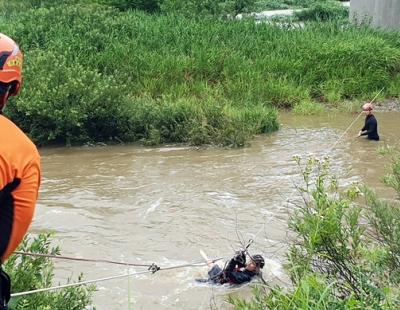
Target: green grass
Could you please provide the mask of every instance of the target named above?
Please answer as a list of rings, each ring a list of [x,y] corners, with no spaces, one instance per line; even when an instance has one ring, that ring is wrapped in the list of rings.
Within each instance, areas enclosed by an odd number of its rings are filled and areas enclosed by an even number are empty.
[[[150,144],[167,142],[204,143],[231,145],[242,145],[255,134],[278,129],[276,108],[293,108],[303,102],[325,103],[368,100],[384,86],[383,96],[398,96],[400,87],[400,33],[387,33],[351,26],[337,21],[308,23],[304,29],[286,30],[274,25],[256,24],[252,21],[221,20],[213,18],[188,19],[178,15],[150,15],[134,11],[120,11],[96,4],[62,5],[23,9],[17,0],[3,4],[10,9],[0,14],[0,28],[20,44],[25,53],[24,85],[20,96],[9,104],[7,112],[38,144],[59,143],[71,144],[92,141],[143,141]],[[237,115],[253,115],[250,118]]]
[[[399,287],[400,281],[400,213],[398,199],[381,199],[370,189],[360,184],[353,184],[345,190],[341,190],[337,178],[330,173],[328,158],[322,161],[310,157],[304,162],[298,156],[296,160],[305,183],[296,185],[301,198],[291,211],[289,226],[291,230],[286,266],[287,271],[292,283],[284,288],[267,285],[256,289],[253,300],[248,301],[233,296],[229,301],[238,309],[313,309],[399,309],[400,303]],[[386,184],[400,194],[400,158],[398,153],[393,156],[392,169],[385,177]]]
[[[59,290],[50,290],[45,292],[29,294],[11,298],[8,306],[10,310],[43,309],[72,310],[79,310],[88,309],[92,303],[93,294],[96,289],[96,285],[88,285],[86,286],[73,286]],[[12,282],[11,289],[11,293],[25,292],[38,289],[48,288],[58,285],[54,280],[54,263],[50,258],[37,256],[22,256],[14,254],[4,263],[2,267],[10,276]],[[26,237],[21,243],[18,250],[22,252],[52,255],[60,255],[60,248],[51,246],[51,234],[40,234],[34,238]],[[83,276],[81,273],[77,278],[77,282],[83,281]],[[72,283],[71,278],[67,282]]]

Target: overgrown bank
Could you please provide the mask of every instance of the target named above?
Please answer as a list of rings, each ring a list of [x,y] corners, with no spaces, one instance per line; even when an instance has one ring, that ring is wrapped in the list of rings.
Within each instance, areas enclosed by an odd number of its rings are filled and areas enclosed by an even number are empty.
[[[56,285],[54,279],[54,264],[50,258],[42,256],[22,256],[14,254],[4,263],[2,267],[10,276],[12,281],[11,290],[11,294],[21,293],[21,296],[12,297],[8,305],[10,310],[23,310],[30,309],[43,310],[47,309],[68,310],[75,310],[88,309],[92,304],[92,298],[93,294],[96,289],[95,285],[81,286],[73,286],[58,290],[49,290],[44,292],[29,294],[24,294],[29,291],[43,289],[47,289]],[[27,253],[50,255],[60,255],[60,251],[59,247],[52,247],[51,242],[51,234],[40,234],[34,238],[25,238],[18,248],[19,251]],[[83,275],[78,276],[78,281],[82,281]],[[73,279],[68,279],[69,284]]]
[[[231,299],[236,309],[383,309],[399,309],[400,305],[399,283],[400,285],[400,204],[398,199],[400,195],[400,157],[398,153],[392,157],[393,160],[390,171],[383,179],[384,183],[395,190],[397,196],[387,199],[379,198],[374,191],[360,184],[355,184],[344,191],[338,188],[338,180],[329,174],[329,162],[310,159],[304,164],[297,158],[305,184],[298,186],[301,197],[298,202],[293,204],[294,211],[290,224],[293,238],[290,242],[287,264],[292,286],[286,290],[278,287],[266,287],[257,291],[255,300],[248,302],[238,299]]]
[[[19,98],[9,104],[8,113],[38,144],[61,143],[76,143],[114,140],[119,141],[143,141],[150,144],[169,142],[182,142],[194,144],[216,144],[240,146],[255,134],[270,132],[278,128],[277,108],[290,108],[303,105],[369,99],[384,86],[383,96],[398,97],[400,86],[400,33],[383,33],[364,28],[355,28],[340,22],[310,23],[303,29],[283,29],[278,25],[257,24],[252,21],[242,21],[211,19],[188,19],[179,15],[152,15],[131,11],[121,11],[97,4],[76,4],[51,6],[36,8],[16,8],[17,1],[8,1],[0,16],[0,29],[19,42],[26,55],[24,87]]]

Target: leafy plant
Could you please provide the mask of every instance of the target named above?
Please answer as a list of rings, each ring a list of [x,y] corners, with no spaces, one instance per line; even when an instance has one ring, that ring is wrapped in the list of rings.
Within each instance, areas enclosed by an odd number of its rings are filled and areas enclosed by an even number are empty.
[[[287,269],[292,281],[292,287],[287,291],[277,287],[270,287],[256,290],[253,301],[246,301],[236,298],[229,300],[239,309],[258,309],[262,308],[275,309],[398,309],[400,305],[399,285],[400,281],[400,209],[397,201],[378,198],[374,192],[366,187],[354,184],[345,190],[339,190],[337,179],[329,174],[329,161],[310,158],[303,164],[300,157],[295,158],[300,169],[304,185],[297,186],[301,198],[294,203],[295,208],[289,224],[293,234],[287,260]],[[361,196],[365,196],[365,205],[361,206],[359,202]]]
[[[307,20],[324,21],[335,19],[341,19],[348,18],[349,14],[348,8],[347,8],[335,1],[328,1],[324,2],[317,2],[313,3],[310,7],[301,11],[294,12],[295,17],[300,20],[303,21]]]
[[[9,102],[5,113],[40,145],[57,144],[69,145],[98,142],[132,142],[155,143],[172,142],[243,145],[255,134],[277,129],[277,114],[273,108],[294,108],[297,112],[307,114],[316,113],[321,105],[368,100],[385,86],[382,96],[397,95],[400,84],[400,41],[397,33],[380,32],[366,28],[354,27],[337,20],[309,23],[303,28],[282,28],[275,24],[258,24],[251,20],[215,19],[215,13],[247,9],[252,5],[251,1],[240,2],[230,1],[160,1],[160,13],[153,15],[137,10],[120,10],[99,0],[69,0],[62,4],[53,0],[26,2],[12,0],[0,2],[0,28],[19,43],[25,55],[24,82],[20,95]],[[284,1],[289,6],[311,5],[311,1]],[[261,128],[250,122],[257,115]],[[181,14],[194,14],[200,18],[187,18]]]
[[[63,310],[81,310],[86,309],[92,303],[92,296],[95,289],[94,285],[88,286],[79,286],[71,287],[61,290],[57,290],[33,294],[12,298],[9,304],[11,310],[21,310],[25,309],[40,310],[52,309]],[[28,291],[38,289],[51,287],[53,283],[54,271],[54,266],[50,258],[45,257],[25,256],[13,255],[5,262],[4,267],[5,271],[10,275],[12,283],[12,293]],[[59,247],[51,247],[51,234],[41,234],[32,239],[27,237],[22,242],[18,249],[19,251],[33,253],[44,254],[59,255],[60,251]],[[82,281],[82,274],[78,276],[78,281]]]

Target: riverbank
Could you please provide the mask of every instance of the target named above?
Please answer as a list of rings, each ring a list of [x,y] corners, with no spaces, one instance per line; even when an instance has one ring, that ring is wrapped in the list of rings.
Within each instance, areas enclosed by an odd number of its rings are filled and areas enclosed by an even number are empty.
[[[387,99],[381,102],[376,103],[375,106],[375,110],[381,112],[400,112],[400,100],[396,98],[394,99]]]
[[[6,113],[40,145],[59,144],[70,145],[111,141],[138,142],[148,145],[164,143],[185,143],[193,145],[209,144],[231,146],[243,146],[256,134],[273,132],[278,129],[278,110],[298,107],[339,105],[343,101],[355,102],[368,101],[384,87],[383,91],[377,101],[398,96],[400,87],[399,68],[400,64],[399,33],[390,33],[352,26],[336,21],[324,23],[307,23],[303,29],[288,29],[252,21],[221,20],[214,18],[188,19],[180,15],[153,15],[130,11],[120,11],[100,4],[75,3],[22,10],[19,3],[18,10],[9,5],[9,9],[0,14],[0,28],[20,44],[25,54],[24,86],[20,96],[9,104]]]
[[[257,20],[261,20],[277,18],[284,17],[290,17],[297,13],[301,12],[305,10],[304,8],[299,8],[301,9],[287,9],[271,10],[267,10],[258,12],[254,12],[247,14],[239,14],[235,17],[240,20],[244,18],[245,17],[253,17]],[[348,2],[341,2],[341,4],[345,7],[350,7],[350,1],[346,1]]]

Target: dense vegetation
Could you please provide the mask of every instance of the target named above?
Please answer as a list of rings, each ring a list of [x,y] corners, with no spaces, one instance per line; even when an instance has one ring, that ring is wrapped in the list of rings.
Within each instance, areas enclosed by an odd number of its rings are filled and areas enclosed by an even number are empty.
[[[67,310],[80,310],[87,309],[87,305],[91,305],[93,293],[96,287],[91,285],[89,286],[79,286],[71,287],[61,290],[56,290],[16,297],[11,299],[9,305],[10,310],[25,310],[29,309],[44,310],[48,309]],[[52,287],[56,283],[53,283],[54,273],[54,264],[49,258],[43,257],[24,256],[12,255],[3,266],[6,272],[10,275],[12,282],[12,293],[23,292],[39,289]],[[33,239],[25,238],[18,249],[23,252],[44,254],[59,255],[61,250],[57,247],[52,247],[50,243],[51,238],[50,234],[41,234]],[[82,275],[80,275],[78,280],[82,280]]]
[[[294,108],[301,111],[327,104],[371,99],[383,86],[382,96],[398,96],[400,87],[400,35],[349,26],[341,20],[331,19],[326,23],[316,22],[307,23],[304,28],[293,28],[286,24],[258,24],[251,20],[238,20],[226,18],[209,18],[207,13],[190,19],[180,14],[180,10],[171,6],[185,3],[185,10],[192,12],[216,3],[222,5],[242,3],[245,8],[252,7],[253,1],[155,1],[161,11],[151,9],[151,1],[111,1],[69,0],[62,5],[53,0],[40,0],[25,1],[9,0],[0,4],[0,30],[18,41],[25,53],[24,85],[20,96],[8,105],[7,114],[23,128],[38,144],[61,143],[65,144],[104,141],[142,141],[149,144],[168,142],[183,142],[193,144],[212,144],[240,146],[255,134],[271,132],[278,128],[277,108]],[[123,3],[154,14],[123,9]],[[291,1],[291,5],[312,5],[314,1]]]
[[[344,191],[339,190],[337,180],[329,175],[328,162],[311,159],[303,166],[297,158],[304,180],[304,185],[299,187],[302,198],[296,205],[290,224],[294,236],[289,249],[287,268],[292,282],[292,287],[288,292],[276,286],[257,291],[255,300],[248,302],[241,300],[232,300],[238,309],[393,309],[399,309],[400,305],[399,285],[400,281],[400,204],[398,199],[381,199],[369,188],[356,184]],[[393,188],[400,196],[400,155],[393,157],[392,169],[384,178],[385,184]]]
[[[383,88],[382,97],[399,97],[400,83],[400,34],[396,32],[382,32],[363,27],[353,27],[346,22],[347,11],[330,0],[240,0],[224,1],[202,0],[66,0],[61,4],[58,0],[0,1],[0,31],[12,37],[19,43],[25,54],[24,86],[20,96],[9,103],[7,114],[25,130],[39,144],[61,143],[66,144],[105,141],[129,142],[140,141],[147,144],[171,142],[241,146],[255,134],[278,130],[278,108],[289,108],[300,113],[323,110],[323,106],[370,99]],[[278,287],[258,292],[254,301],[231,300],[237,307],[283,309],[392,309],[399,308],[400,254],[400,214],[398,201],[380,200],[373,191],[360,185],[354,185],[345,192],[339,191],[336,179],[330,179],[327,163],[310,160],[302,170],[305,186],[300,189],[304,199],[299,203],[290,225],[296,237],[288,255],[288,266],[293,288],[288,292]],[[53,277],[51,262],[46,258],[11,257],[5,267],[13,278],[14,292],[49,286]],[[90,302],[93,289],[79,288],[11,300],[11,309],[32,309],[33,305],[39,309],[84,309]],[[236,14],[271,8],[290,8],[309,8],[295,15],[296,20],[309,21],[303,27],[289,22],[256,23],[251,18],[239,21],[234,18]],[[400,158],[396,157],[384,181],[400,195]],[[41,236],[31,243],[23,242],[23,250],[54,254],[59,249],[49,249],[48,236]]]

